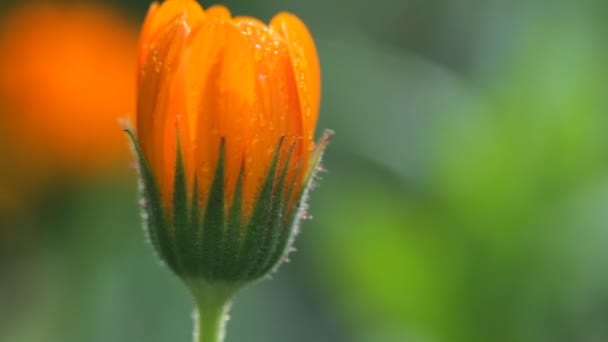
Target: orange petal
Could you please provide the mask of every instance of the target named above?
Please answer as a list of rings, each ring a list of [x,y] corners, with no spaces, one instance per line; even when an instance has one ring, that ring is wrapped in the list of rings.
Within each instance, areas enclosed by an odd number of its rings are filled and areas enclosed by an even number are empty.
[[[270,27],[278,32],[286,39],[290,52],[294,72],[298,86],[298,90],[302,114],[303,130],[305,142],[308,152],[312,151],[313,145],[314,131],[318,116],[320,100],[320,68],[316,48],[310,33],[304,23],[298,18],[292,14],[283,12],[275,16],[270,23]]]
[[[247,118],[251,116],[255,96],[254,87],[253,59],[247,48],[247,41],[229,21],[208,19],[193,34],[190,50],[188,68],[189,116],[193,119],[192,123],[196,164],[196,171],[200,179],[201,193],[206,193],[216,167],[219,149],[219,142],[223,136],[226,140],[226,188],[227,204],[230,201],[242,161],[243,149],[250,131],[247,126]],[[203,204],[206,199],[202,198]]]
[[[175,151],[177,116],[184,105],[174,97],[177,93],[173,89],[179,82],[179,67],[189,30],[183,18],[176,17],[171,25],[166,26],[165,30],[158,35],[158,39],[150,43],[150,51],[141,68],[139,84],[137,123],[138,140],[152,170],[159,176],[157,180],[166,204],[170,202],[172,193],[171,189],[175,165]]]
[[[152,25],[152,31],[156,27],[161,27],[170,21],[174,17],[179,14],[182,15],[188,27],[194,27],[204,19],[205,15],[203,10],[198,2],[190,0],[171,0],[167,1],[164,1],[154,17]]]
[[[149,46],[153,32],[152,33],[153,23],[153,18],[157,11],[160,6],[157,2],[153,2],[150,6],[144,21],[140,35],[139,48],[139,56],[138,65],[142,66],[147,57],[147,54],[149,50]]]
[[[235,25],[248,37],[255,61],[255,68],[256,92],[260,111],[253,119],[253,131],[257,133],[255,142],[247,146],[246,154],[252,157],[250,162],[246,162],[246,166],[251,172],[250,176],[245,179],[245,192],[247,198],[255,198],[260,184],[265,178],[277,145],[281,137],[285,137],[280,155],[279,166],[283,165],[291,145],[302,136],[302,125],[297,88],[295,84],[289,51],[284,39],[257,19],[244,17],[234,19]],[[294,155],[301,155],[301,147],[294,150]],[[293,162],[291,169],[296,166]],[[292,159],[294,162],[298,157]]]
[[[207,16],[211,16],[220,19],[225,19],[227,20],[231,18],[231,14],[228,8],[222,5],[214,5],[206,10],[205,12]]]
[[[191,28],[200,24],[204,18],[204,12],[201,6],[196,1],[186,0],[170,0],[159,4],[155,2],[150,7],[148,13],[144,22],[140,38],[140,54],[139,61],[141,65],[146,58],[149,51],[149,46],[158,34],[178,16],[183,18],[187,26]]]

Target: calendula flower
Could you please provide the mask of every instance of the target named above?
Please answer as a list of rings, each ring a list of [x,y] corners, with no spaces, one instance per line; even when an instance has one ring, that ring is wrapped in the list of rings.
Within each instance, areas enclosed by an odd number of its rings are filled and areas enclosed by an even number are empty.
[[[320,70],[315,46],[307,27],[293,14],[279,13],[267,25],[252,17],[233,17],[224,6],[215,6],[204,11],[195,1],[172,0],[151,6],[142,30],[139,51],[137,127],[133,137],[139,160],[147,228],[151,240],[162,260],[189,285],[200,304],[199,314],[207,317],[209,308],[222,307],[226,297],[244,284],[259,278],[275,268],[291,244],[311,179],[329,136],[328,134],[316,145],[313,140],[320,102]]]

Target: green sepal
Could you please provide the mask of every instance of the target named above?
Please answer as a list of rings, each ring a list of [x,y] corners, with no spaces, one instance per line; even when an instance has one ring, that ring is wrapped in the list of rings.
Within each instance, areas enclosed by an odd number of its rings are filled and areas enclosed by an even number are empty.
[[[277,241],[277,245],[269,261],[258,274],[263,275],[275,271],[282,262],[286,260],[298,232],[300,220],[301,220],[307,205],[308,194],[313,186],[315,176],[318,171],[323,154],[334,132],[328,129],[317,144],[315,149],[312,153],[309,168],[306,172],[303,188],[297,196],[295,208],[285,208],[282,224],[277,227],[279,234]],[[290,186],[287,193],[286,200],[291,199],[291,194],[297,186],[297,177]]]
[[[257,267],[258,255],[267,253],[267,246],[263,246],[261,242],[265,240],[265,234],[273,216],[272,199],[280,152],[284,137],[281,137],[279,141],[271,163],[267,171],[264,182],[259,192],[249,221],[247,225],[245,237],[239,258],[237,277],[246,280],[251,271]]]
[[[167,219],[163,209],[162,199],[152,172],[150,167],[143,153],[134,133],[128,128],[124,129],[130,139],[137,158],[140,184],[141,203],[144,211],[143,215],[144,226],[149,240],[154,247],[160,259],[170,268],[175,272],[177,264],[172,251],[171,244],[171,239],[169,235]]]
[[[146,214],[145,226],[150,240],[162,260],[178,275],[188,282],[199,282],[237,287],[257,279],[274,270],[286,257],[297,233],[299,223],[306,205],[307,195],[313,182],[318,165],[332,132],[327,132],[312,153],[307,169],[295,173],[304,172],[304,186],[299,185],[297,176],[286,184],[295,144],[291,146],[283,165],[279,168],[283,137],[279,140],[262,185],[257,195],[251,215],[246,221],[243,209],[243,184],[246,167],[242,164],[229,208],[225,204],[225,141],[222,139],[216,168],[203,211],[200,202],[198,179],[195,173],[193,187],[189,193],[181,144],[178,136],[171,216],[167,215],[155,178],[132,131],[126,129],[138,158],[143,208]],[[299,191],[296,197],[296,204],[290,208],[289,202],[294,191]]]
[[[222,264],[220,259],[224,228],[225,216],[224,196],[225,142],[222,138],[220,145],[220,151],[214,176],[207,200],[202,226],[203,231],[202,248],[203,263],[200,270],[202,275],[212,281],[220,271],[218,267]]]
[[[190,232],[190,219],[188,213],[188,199],[187,184],[183,158],[180,139],[178,134],[176,145],[176,164],[174,177],[173,198],[173,203],[172,228],[175,241],[175,256],[179,269],[175,272],[182,273],[187,273],[192,272],[194,266],[192,262],[193,258],[193,251]]]
[[[307,198],[307,193],[310,191],[314,184],[314,179],[318,172],[321,161],[326,148],[329,142],[335,133],[333,130],[325,130],[320,140],[316,144],[315,149],[312,151],[309,164],[305,174],[303,182],[304,186],[300,188],[300,192],[296,196],[296,203],[299,203],[293,208],[288,208],[289,212],[285,216],[290,217],[303,209],[302,206],[304,206]],[[298,187],[294,187],[290,191]]]
[[[295,147],[295,142],[290,148],[281,171],[273,193],[271,207],[270,221],[265,228],[264,239],[262,242],[260,252],[257,257],[259,259],[254,261],[254,267],[250,272],[248,276],[254,279],[258,278],[266,273],[265,270],[269,264],[275,265],[276,261],[274,256],[280,241],[279,240],[284,223],[283,220],[283,214],[285,206],[285,191],[284,187],[286,178],[288,172],[292,154]]]
[[[243,184],[245,171],[244,162],[240,169],[238,178],[233,196],[233,200],[229,212],[225,235],[223,242],[223,273],[222,275],[225,280],[239,280],[234,278],[239,270],[234,268],[238,266],[239,257],[243,236],[242,228],[244,224],[243,209]]]
[[[310,161],[311,162],[307,171],[306,178],[307,185],[313,176],[314,177],[317,172],[322,159],[324,153],[329,142],[333,136],[335,134],[333,130],[325,130],[321,138],[317,143],[315,148],[312,153]]]
[[[194,176],[192,196],[191,200],[190,231],[190,245],[192,253],[189,256],[193,259],[189,261],[193,269],[189,272],[191,276],[196,276],[202,266],[202,258],[203,260],[202,249],[203,233],[201,224],[200,203],[200,194],[199,190],[198,177],[195,172]]]

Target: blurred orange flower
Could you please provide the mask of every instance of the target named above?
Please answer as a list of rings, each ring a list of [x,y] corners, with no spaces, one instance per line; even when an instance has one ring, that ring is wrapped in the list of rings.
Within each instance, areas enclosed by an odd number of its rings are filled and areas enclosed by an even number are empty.
[[[135,107],[135,64],[137,53],[137,34],[128,21],[112,10],[98,5],[56,5],[32,3],[7,12],[0,22],[0,130],[4,136],[0,150],[4,154],[10,153],[14,161],[30,172],[52,173],[57,172],[79,173],[99,170],[128,159],[128,149],[124,147],[124,137],[121,133],[117,120],[133,114]]]

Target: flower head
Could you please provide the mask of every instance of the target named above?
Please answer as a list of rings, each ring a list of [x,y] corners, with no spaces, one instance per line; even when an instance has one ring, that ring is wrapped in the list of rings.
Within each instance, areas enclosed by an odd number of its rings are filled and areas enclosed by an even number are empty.
[[[170,0],[151,6],[142,30],[139,49],[137,135],[149,233],[160,255],[176,273],[190,277],[202,277],[208,281],[244,281],[257,278],[274,267],[289,245],[305,192],[326,140],[315,146],[313,140],[320,100],[320,70],[314,43],[305,25],[296,16],[281,12],[267,25],[251,17],[233,17],[224,6],[215,6],[204,11],[194,0]]]

